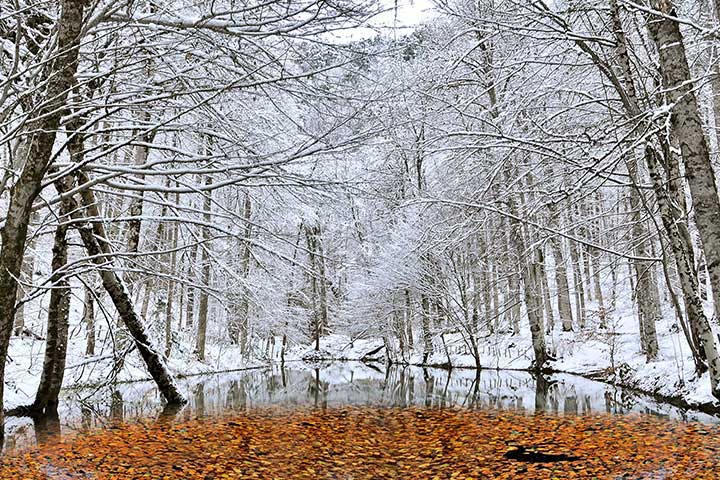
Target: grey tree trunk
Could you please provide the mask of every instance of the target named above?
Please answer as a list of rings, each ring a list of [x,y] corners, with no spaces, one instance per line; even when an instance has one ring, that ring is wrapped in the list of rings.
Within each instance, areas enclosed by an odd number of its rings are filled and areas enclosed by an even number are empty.
[[[95,354],[96,339],[95,316],[95,299],[92,291],[87,285],[84,288],[83,313],[83,322],[86,327],[86,335],[87,339],[85,356],[94,356]]]
[[[422,325],[423,347],[423,364],[428,364],[429,356],[433,353],[433,348],[431,328],[431,322],[430,301],[426,294],[421,294]]]
[[[195,269],[197,253],[197,243],[193,243],[190,249],[189,254],[186,276],[189,282],[186,288],[186,313],[185,311],[186,320],[185,324],[187,329],[191,329],[195,324],[194,318],[195,316],[195,287],[190,283],[196,279]]]
[[[636,280],[635,297],[638,305],[639,317],[639,326],[642,350],[649,361],[655,359],[658,353],[658,343],[655,325],[660,316],[659,296],[652,272],[653,264],[642,260],[632,260]],[[640,110],[632,74],[626,39],[622,25],[617,0],[610,0],[610,12],[616,43],[616,55],[622,75],[622,83],[618,80],[617,85],[618,93],[622,95],[627,115],[631,118],[639,118]],[[631,156],[625,156],[625,163],[632,185],[630,189],[630,219],[632,223],[632,237],[634,245],[634,253],[636,257],[648,257],[647,230],[641,215],[645,202],[639,187],[640,183],[640,178],[638,170],[637,159]]]
[[[136,314],[130,295],[116,271],[113,264],[113,253],[109,244],[105,241],[107,237],[101,222],[87,222],[83,213],[76,204],[71,210],[73,219],[79,223],[78,230],[84,245],[94,264],[98,267],[103,286],[113,303],[121,319],[127,328],[133,339],[137,348],[160,392],[168,404],[182,405],[186,402],[176,385],[160,354],[149,338],[142,319]],[[87,189],[81,192],[82,205],[90,218],[99,218],[99,213],[93,190]],[[89,178],[81,171],[78,175],[80,184],[89,183]],[[58,193],[64,193],[61,186]]]
[[[172,346],[172,327],[175,286],[175,282],[172,278],[176,275],[177,253],[178,237],[179,233],[177,224],[173,224],[171,228],[170,239],[171,253],[169,263],[169,278],[167,284],[167,293],[165,309],[165,350],[164,354],[167,359],[170,355]],[[179,204],[179,194],[175,194],[175,205]]]
[[[590,249],[588,252],[592,265],[594,285],[595,297],[598,303],[599,328],[606,328],[606,312],[604,302],[604,298],[601,286],[600,277],[601,273],[600,254],[597,249]],[[597,242],[599,238],[595,237],[595,241]]]
[[[562,250],[561,240],[551,236],[550,241],[555,261],[555,279],[557,287],[557,299],[559,315],[563,331],[573,331],[573,318],[570,300],[570,293],[568,283],[566,263]]]
[[[407,341],[409,352],[414,348],[414,334],[412,324],[413,317],[412,308],[412,304],[409,290],[405,288],[405,304],[404,313],[405,323],[407,331]]]
[[[542,312],[542,291],[540,277],[540,266],[543,262],[543,254],[539,248],[534,248],[529,258],[525,258],[526,254],[526,244],[522,230],[522,226],[518,220],[515,203],[509,200],[511,216],[510,221],[511,228],[510,233],[517,257],[521,263],[524,296],[533,346],[534,356],[533,370],[538,371],[545,369],[549,360],[546,346]]]
[[[248,350],[249,328],[249,291],[246,285],[243,285],[238,307],[238,319],[232,319],[230,323],[231,331],[231,338],[235,341],[239,343],[241,352],[245,355]],[[243,231],[244,238],[241,244],[241,275],[244,281],[247,281],[250,270],[252,248],[250,239],[252,234],[252,225],[251,221],[252,209],[252,202],[248,193],[246,193],[243,204],[243,218],[245,222],[244,233]]]
[[[520,335],[520,318],[521,308],[519,295],[520,289],[520,280],[519,275],[515,272],[510,272],[508,279],[508,290],[507,288],[508,296],[510,324],[512,331],[512,335]]]
[[[198,311],[198,320],[197,337],[195,349],[198,359],[205,360],[208,308],[208,294],[206,288],[210,288],[211,274],[211,269],[209,255],[209,246],[208,242],[210,238],[209,225],[211,221],[212,197],[212,192],[209,190],[205,193],[203,209],[204,213],[203,217],[205,224],[202,228],[202,234],[203,244],[201,248],[201,254],[202,282],[203,288],[200,292]],[[205,183],[207,185],[212,185],[212,178],[208,176]]]
[[[682,290],[686,313],[691,332],[687,339],[693,350],[698,369],[705,365],[710,373],[712,394],[720,400],[720,357],[710,323],[705,315],[699,293],[699,288],[693,255],[691,239],[685,221],[674,213],[671,202],[663,188],[655,152],[647,146],[646,156],[661,212],[661,217],[670,240]]]
[[[499,295],[498,289],[499,279],[498,268],[494,261],[490,265],[491,269],[490,274],[490,284],[491,296],[493,304],[492,311],[492,315],[493,331],[497,331],[499,324],[500,318]]]
[[[144,205],[144,194],[141,190],[131,201],[129,212],[131,219],[128,223],[126,235],[126,244],[128,253],[135,253],[139,252],[140,237],[142,225],[142,217]],[[147,145],[154,139],[155,134],[154,131],[140,136],[139,141],[143,143],[134,148],[135,164],[139,166],[146,163],[149,155],[149,149]],[[137,275],[128,273],[125,280],[129,291],[132,296],[133,291],[133,286],[137,279]],[[148,123],[150,119],[150,113],[146,111],[143,115],[143,120]],[[149,292],[152,288],[149,283],[146,287],[145,297],[149,299]],[[139,175],[140,180],[144,180],[144,174]],[[132,264],[132,256],[130,261]]]
[[[18,285],[19,289],[18,296],[20,301],[30,289],[29,286],[32,285],[35,265],[35,257],[34,253],[37,237],[34,235],[27,245],[26,250],[23,254],[25,258],[22,266],[20,279],[22,283]],[[25,329],[25,303],[17,303],[14,323],[14,336],[20,336]],[[33,223],[33,218],[37,217],[37,212],[31,215],[30,225]],[[30,250],[30,255],[25,254]]]
[[[65,370],[69,323],[70,293],[69,284],[62,271],[67,263],[68,253],[67,233],[68,229],[67,219],[72,207],[72,201],[61,202],[52,250],[53,254],[51,264],[52,272],[49,283],[54,287],[51,291],[48,309],[47,330],[47,338],[42,372],[39,386],[31,409],[35,412],[44,412],[46,408],[56,410]],[[71,183],[64,179],[66,190],[70,188]]]
[[[543,298],[543,309],[545,313],[545,323],[547,332],[554,330],[555,319],[552,307],[549,288],[549,285],[547,277],[548,273],[544,259],[545,257],[543,252],[543,261],[539,266],[539,272]]]
[[[697,227],[700,235],[705,256],[712,289],[715,317],[720,313],[720,208],[714,170],[711,163],[709,148],[704,133],[691,72],[688,64],[683,40],[678,23],[670,18],[676,16],[673,4],[667,0],[652,0],[651,4],[653,8],[669,16],[658,17],[652,16],[647,25],[659,53],[659,63],[668,104],[673,106],[671,114],[671,130],[678,141],[685,169],[685,177],[689,185]]]
[[[581,330],[585,327],[586,319],[586,314],[585,295],[584,284],[582,274],[581,260],[578,247],[575,243],[571,241],[569,246],[570,252],[572,271],[576,311],[576,315],[578,326]]]

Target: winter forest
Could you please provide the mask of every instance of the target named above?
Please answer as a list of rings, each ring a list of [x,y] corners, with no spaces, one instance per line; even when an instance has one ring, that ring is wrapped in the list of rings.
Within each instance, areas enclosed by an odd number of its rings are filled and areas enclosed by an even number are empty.
[[[0,478],[487,478],[516,478],[521,464],[526,478],[549,478],[536,469],[551,464],[557,478],[594,478],[565,476],[581,463],[601,478],[720,478],[718,461],[706,438],[693,448],[696,468],[661,452],[682,431],[690,446],[698,429],[720,439],[720,316],[720,73],[720,0],[0,0],[0,379],[7,457],[0,458]],[[84,428],[74,451],[96,448],[108,432],[96,424],[122,418],[125,450],[144,440],[135,423],[164,409],[180,416],[155,426],[169,444],[199,428],[219,452],[248,448],[240,432],[227,441],[208,412],[212,396],[244,405],[284,404],[276,416],[249,412],[234,424],[290,443],[304,427],[324,439],[333,420],[359,429],[370,414],[357,408],[357,391],[377,391],[399,411],[371,410],[388,425],[416,429],[418,445],[394,446],[416,475],[379,460],[315,465],[311,473],[244,458],[243,463],[201,462],[199,450],[183,476],[147,459],[116,471],[93,464],[93,456],[55,452],[54,463],[41,464],[13,454],[13,445],[48,448],[50,436]],[[646,435],[665,477],[633,457],[586,461],[580,448],[612,452],[627,447],[620,436],[539,448],[525,410],[534,410],[564,429],[573,418],[592,423],[623,408],[643,415],[606,418],[628,437]],[[472,422],[493,423],[498,440],[469,440],[423,467],[424,429],[436,424],[436,435],[477,435]],[[216,392],[196,378],[247,369],[263,372],[217,382]],[[488,463],[467,463],[479,441],[500,450]],[[286,410],[291,402],[339,406],[348,410]],[[431,410],[439,397],[461,410]],[[662,424],[648,410],[673,419]],[[22,440],[32,426],[36,441]],[[386,431],[374,437],[392,443]]]

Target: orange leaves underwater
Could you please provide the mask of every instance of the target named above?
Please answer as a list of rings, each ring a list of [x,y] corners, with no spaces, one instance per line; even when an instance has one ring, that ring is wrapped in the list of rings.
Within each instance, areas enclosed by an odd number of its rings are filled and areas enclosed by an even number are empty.
[[[324,410],[259,410],[226,418],[208,418],[172,424],[132,425],[80,435],[53,445],[4,457],[0,466],[0,479],[90,478],[95,479],[356,479],[565,479],[720,479],[720,427],[668,421],[648,416],[557,416],[504,411],[372,408],[335,408]]]

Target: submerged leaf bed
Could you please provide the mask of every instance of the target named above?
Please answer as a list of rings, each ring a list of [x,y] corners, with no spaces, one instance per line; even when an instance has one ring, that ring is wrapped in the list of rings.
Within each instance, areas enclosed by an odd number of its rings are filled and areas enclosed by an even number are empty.
[[[226,418],[204,418],[174,423],[130,424],[78,435],[48,446],[2,457],[0,476],[3,480],[18,479],[258,479],[517,479],[717,479],[720,471],[720,427],[701,424],[676,422],[648,416],[559,416],[487,410],[352,407],[309,410],[260,409]],[[533,454],[527,459],[572,457],[574,461],[532,462],[512,454],[520,449]]]

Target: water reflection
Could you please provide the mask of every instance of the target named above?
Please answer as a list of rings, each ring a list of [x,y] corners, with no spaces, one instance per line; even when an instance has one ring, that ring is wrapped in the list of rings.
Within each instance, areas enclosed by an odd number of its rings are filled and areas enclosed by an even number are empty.
[[[109,389],[64,391],[58,413],[41,418],[29,419],[8,419],[6,423],[5,449],[10,449],[48,442],[57,436],[129,421],[170,421],[201,416],[215,416],[263,406],[304,407],[324,408],[347,405],[366,405],[395,407],[424,406],[430,408],[446,408],[450,407],[506,409],[526,411],[552,412],[563,415],[576,415],[597,412],[620,414],[636,412],[717,423],[717,418],[697,412],[681,410],[648,397],[632,394],[602,383],[568,375],[534,376],[525,372],[505,371],[445,370],[414,367],[392,367],[346,362],[326,365],[322,367],[287,363],[284,368],[278,367],[188,378],[180,382],[190,404],[181,409],[163,409],[159,395],[150,382],[116,385]]]

